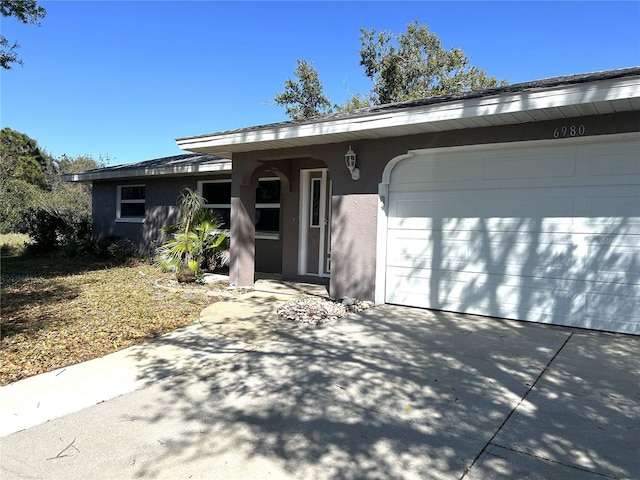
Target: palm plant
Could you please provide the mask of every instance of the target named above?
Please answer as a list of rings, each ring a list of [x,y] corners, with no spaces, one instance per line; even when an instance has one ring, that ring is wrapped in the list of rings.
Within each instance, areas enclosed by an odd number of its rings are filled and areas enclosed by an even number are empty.
[[[179,200],[181,212],[181,221],[177,224],[164,227],[163,232],[171,237],[156,250],[156,259],[162,270],[176,272],[177,279],[182,282],[190,282],[194,281],[202,276],[201,266],[208,261],[224,258],[223,252],[228,248],[228,238],[225,232],[221,231],[222,223],[218,215],[204,207],[205,199],[197,193],[186,187]]]

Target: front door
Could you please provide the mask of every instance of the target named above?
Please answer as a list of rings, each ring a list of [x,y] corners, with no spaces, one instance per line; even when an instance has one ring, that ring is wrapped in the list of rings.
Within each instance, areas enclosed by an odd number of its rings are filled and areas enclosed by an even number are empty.
[[[330,276],[331,262],[330,230],[331,208],[331,182],[329,176],[328,169],[301,170],[300,228],[299,263],[298,274],[303,275],[311,275],[325,277]]]

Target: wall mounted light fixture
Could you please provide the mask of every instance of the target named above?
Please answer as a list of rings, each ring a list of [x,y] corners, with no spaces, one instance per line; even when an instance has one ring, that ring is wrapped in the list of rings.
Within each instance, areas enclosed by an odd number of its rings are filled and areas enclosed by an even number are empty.
[[[356,166],[356,154],[352,149],[350,144],[348,151],[345,155],[345,162],[346,166],[350,173],[353,180],[358,180],[360,177],[360,170]]]

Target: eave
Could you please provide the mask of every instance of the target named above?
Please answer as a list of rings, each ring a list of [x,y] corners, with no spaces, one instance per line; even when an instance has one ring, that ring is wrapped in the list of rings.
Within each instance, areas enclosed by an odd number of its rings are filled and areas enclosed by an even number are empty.
[[[178,146],[183,150],[230,158],[235,153],[343,142],[464,129],[526,123],[539,121],[640,110],[640,75],[633,68],[635,75],[547,87],[537,87],[525,88],[528,84],[524,84],[521,90],[492,93],[425,105],[393,107],[377,111],[325,117],[319,117],[303,122],[289,122],[176,139]]]
[[[202,164],[180,165],[160,166],[154,167],[132,168],[123,165],[116,168],[109,168],[92,170],[81,172],[62,175],[62,180],[69,182],[88,182],[104,180],[116,180],[138,179],[144,177],[173,176],[180,176],[230,173],[232,164],[231,160],[225,160],[214,163]]]

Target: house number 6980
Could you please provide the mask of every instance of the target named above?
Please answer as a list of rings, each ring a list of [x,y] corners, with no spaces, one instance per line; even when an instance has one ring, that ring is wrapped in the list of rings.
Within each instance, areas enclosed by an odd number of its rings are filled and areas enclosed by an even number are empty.
[[[585,135],[586,130],[585,126],[581,124],[582,125],[567,125],[560,127],[556,128],[553,133],[553,138],[563,138],[570,137],[581,136]]]

